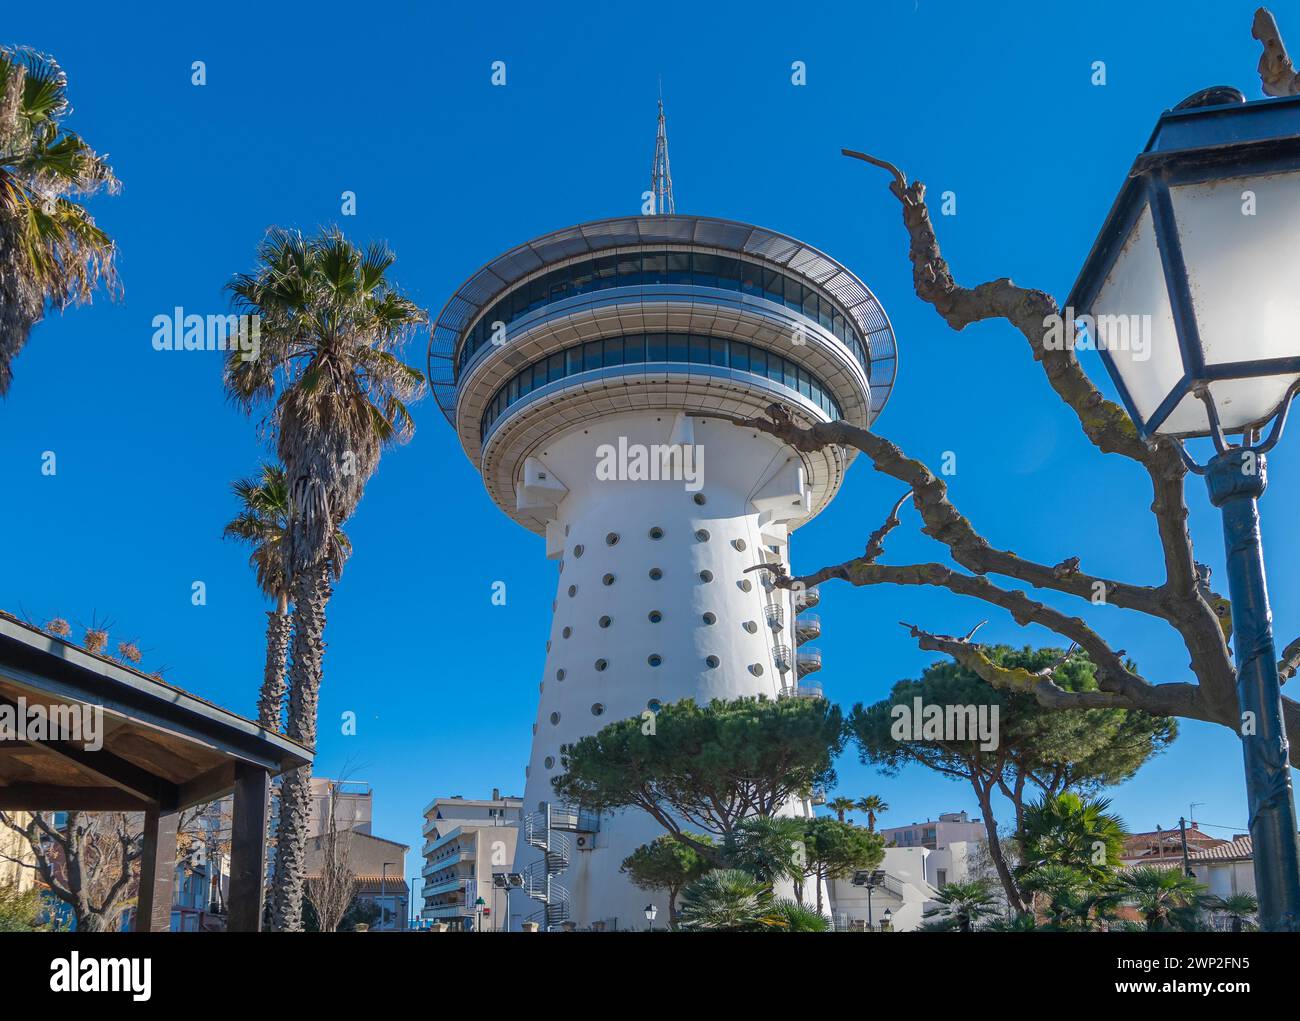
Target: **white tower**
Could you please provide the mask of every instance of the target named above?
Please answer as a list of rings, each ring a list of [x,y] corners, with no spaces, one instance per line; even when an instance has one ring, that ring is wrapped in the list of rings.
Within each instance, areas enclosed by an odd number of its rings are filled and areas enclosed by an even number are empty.
[[[442,309],[430,341],[429,372],[438,400],[496,503],[520,524],[545,538],[547,557],[558,562],[557,589],[525,788],[525,825],[516,866],[538,906],[536,921],[641,928],[646,897],[618,871],[625,856],[663,831],[650,817],[634,811],[593,819],[557,803],[550,781],[560,770],[560,747],[615,721],[673,701],[821,695],[819,688],[798,681],[820,667],[820,653],[799,643],[818,634],[818,622],[748,567],[789,559],[790,532],[820,512],[835,495],[851,457],[839,448],[804,456],[768,435],[741,429],[715,415],[754,416],[775,400],[805,423],[839,418],[869,427],[889,396],[897,365],[893,332],[881,305],[860,280],[831,258],[788,236],[732,221],[675,214],[598,220],[554,232],[507,251],[471,277]],[[668,445],[678,458],[645,479],[640,455]]]

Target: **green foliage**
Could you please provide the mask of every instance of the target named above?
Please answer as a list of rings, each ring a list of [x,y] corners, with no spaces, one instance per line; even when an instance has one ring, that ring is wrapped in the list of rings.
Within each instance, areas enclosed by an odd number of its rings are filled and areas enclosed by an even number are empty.
[[[831,922],[825,915],[788,899],[776,899],[763,921],[763,931],[808,932],[825,932],[831,928]]]
[[[949,660],[930,665],[919,680],[904,680],[894,685],[889,698],[869,706],[855,705],[847,726],[857,741],[863,761],[878,766],[890,775],[915,762],[960,780],[992,770],[1018,772],[1046,793],[1071,790],[1087,793],[1129,779],[1146,760],[1164,750],[1178,733],[1175,720],[1135,710],[1115,709],[1060,710],[1042,707],[1032,695],[998,690],[961,665]],[[977,741],[899,741],[892,736],[894,706],[911,707],[918,696],[925,705],[998,706],[999,718],[998,749],[992,754],[979,750]],[[988,658],[1001,666],[1038,672],[1060,661],[1062,650],[1000,647],[985,648]],[[1053,681],[1067,691],[1097,691],[1094,664],[1080,653],[1056,667]]]
[[[1110,800],[1102,798],[1084,800],[1072,792],[1053,796],[1046,796],[1025,809],[1021,828],[1017,834],[1021,859],[1016,875],[1023,877],[1047,865],[1060,866],[1077,871],[1091,882],[1107,882],[1113,877],[1123,851],[1125,833],[1122,820],[1108,811]]]
[[[805,822],[804,837],[808,870],[805,875],[828,879],[842,877],[854,871],[876,868],[884,858],[884,837],[864,828],[827,817],[818,817]]]
[[[732,867],[744,870],[769,887],[781,879],[802,877],[806,853],[805,837],[807,820],[788,817],[755,816],[741,821],[729,835],[725,848],[726,859]]]
[[[1096,931],[1114,918],[1121,895],[1109,878],[1101,880],[1081,870],[1058,864],[1047,864],[1026,873],[1021,880],[1021,890],[1037,896],[1039,909],[1046,919],[1038,928],[1045,931]]]
[[[1119,884],[1127,900],[1132,903],[1143,917],[1147,931],[1195,931],[1199,926],[1200,912],[1214,905],[1214,898],[1207,896],[1205,887],[1176,868],[1139,867],[1128,871],[1121,876]]]
[[[738,932],[819,932],[830,929],[830,922],[826,917],[789,900],[773,898],[768,885],[748,873],[738,869],[716,869],[691,883],[682,893],[681,929],[687,931]]]
[[[45,928],[38,922],[43,907],[40,892],[33,888],[21,891],[14,884],[0,884],[0,932],[28,932],[35,931]]]
[[[649,891],[667,890],[669,895],[670,924],[675,922],[677,897],[682,888],[708,872],[711,865],[694,847],[673,836],[665,834],[638,848],[622,862],[621,869],[638,888]],[[693,843],[712,847],[712,840],[706,835],[690,834]]]
[[[930,920],[921,927],[925,931],[952,931],[973,932],[980,919],[997,913],[997,903],[987,882],[983,880],[949,883],[939,888],[935,900],[936,906],[926,911],[923,917]]]
[[[843,747],[843,720],[839,708],[822,700],[745,698],[730,702],[715,700],[703,708],[690,699],[664,706],[652,719],[634,718],[617,722],[560,750],[564,772],[552,780],[558,797],[594,810],[642,809],[710,860],[721,860],[716,848],[693,844],[682,823],[724,839],[748,816],[772,816],[793,798],[807,796],[813,787],[834,785],[833,759]]]
[[[1260,910],[1257,898],[1249,893],[1238,893],[1225,898],[1217,899],[1212,906],[1227,915],[1231,921],[1233,932],[1252,931],[1258,926],[1254,920]]]

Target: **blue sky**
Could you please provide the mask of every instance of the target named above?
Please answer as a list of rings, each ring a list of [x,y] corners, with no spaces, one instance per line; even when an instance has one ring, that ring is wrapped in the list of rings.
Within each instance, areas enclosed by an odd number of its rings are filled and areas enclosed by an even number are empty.
[[[884,175],[838,155],[842,146],[875,152],[957,199],[957,215],[937,218],[945,253],[963,283],[1007,276],[1064,297],[1126,170],[1162,110],[1208,84],[1233,84],[1258,97],[1252,3],[983,5],[909,0],[863,4],[562,5],[333,3],[119,8],[21,5],[7,12],[5,42],[30,44],[55,56],[69,74],[74,127],[110,158],[125,187],[92,208],[119,245],[124,298],[54,316],[36,327],[0,416],[0,455],[6,547],[0,571],[0,607],[42,620],[113,621],[113,639],[134,638],[172,682],[252,716],[262,668],[264,609],[242,551],[219,536],[234,507],[228,486],[265,456],[253,425],[222,399],[218,355],[153,351],[151,320],[158,313],[224,311],[223,283],[249,267],[265,228],[339,223],[355,240],[388,239],[398,255],[393,278],[433,313],[481,263],[535,234],[583,220],[636,212],[650,173],[658,77],[662,75],[678,210],[748,221],[793,234],[840,258],[873,287],[894,321],[901,351],[901,378],[879,430],[934,466],[954,451],[953,498],[994,543],[1051,564],[1078,553],[1088,571],[1156,584],[1161,578],[1147,482],[1137,466],[1095,453],[1008,325],[990,322],[956,334],[913,295],[900,216]],[[348,530],[356,551],[330,605],[317,772],[368,781],[376,788],[376,832],[412,845],[406,874],[418,876],[421,809],[435,795],[521,793],[555,578],[540,541],[497,512],[431,399],[419,406],[413,443],[387,454]],[[986,640],[1045,643],[1049,637],[954,595],[829,584],[822,589],[824,685],[837,702],[874,700],[930,661],[895,622],[960,632],[987,616]],[[1173,825],[1194,801],[1201,821],[1243,831],[1246,817],[1239,742],[1224,728],[1185,721],[1174,748],[1113,795],[1131,829]],[[795,536],[795,566],[803,572],[858,552],[899,491],[860,461],[832,508]],[[1278,449],[1262,511],[1279,645],[1300,631],[1294,508],[1300,496],[1300,438]],[[881,793],[891,805],[884,826],[975,806],[970,790],[916,769],[886,780],[847,755],[839,768],[844,794]],[[1168,630],[1105,607],[1088,616],[1154,680],[1187,680],[1187,653]],[[1223,573],[1218,518],[1195,479],[1188,491],[1198,555]],[[906,511],[886,558],[899,563],[938,556]],[[1300,9],[1276,6],[1283,31],[1300,37]],[[492,61],[506,61],[507,86],[490,86]],[[343,191],[357,193],[357,215],[339,216]],[[357,736],[341,736],[340,714],[357,713]],[[508,583],[507,606],[490,604],[494,580]],[[207,86],[191,85],[192,61],[206,61]],[[794,60],[807,63],[807,86],[790,84]],[[191,605],[192,581],[206,583],[207,606]],[[45,450],[58,455],[57,476],[40,474]],[[1106,85],[1090,84],[1096,60],[1106,62]],[[407,355],[423,368],[422,340]]]

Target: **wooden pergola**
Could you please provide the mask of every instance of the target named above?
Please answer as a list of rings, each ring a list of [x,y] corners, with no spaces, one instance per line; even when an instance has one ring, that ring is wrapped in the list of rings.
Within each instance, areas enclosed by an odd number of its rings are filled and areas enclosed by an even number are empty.
[[[183,810],[233,793],[228,931],[260,931],[264,893],[266,829],[270,777],[311,762],[311,751],[242,717],[113,660],[93,654],[0,612],[0,707],[67,707],[75,713],[93,712],[103,725],[95,740],[54,738],[0,742],[0,810],[35,812],[69,811],[141,813],[145,814],[135,931],[169,930],[179,817]]]

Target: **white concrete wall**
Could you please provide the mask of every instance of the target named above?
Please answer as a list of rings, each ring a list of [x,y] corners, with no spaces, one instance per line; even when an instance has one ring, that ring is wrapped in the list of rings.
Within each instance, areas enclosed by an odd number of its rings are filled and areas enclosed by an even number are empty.
[[[524,812],[536,812],[542,802],[556,800],[550,779],[561,772],[560,747],[619,719],[640,716],[652,699],[667,703],[693,697],[698,703],[763,694],[774,698],[783,681],[773,663],[773,644],[794,645],[788,592],[774,593],[785,605],[785,628],[774,637],[766,622],[762,572],[742,573],[761,559],[760,517],[750,498],[796,454],[774,440],[712,419],[694,421],[694,442],[703,446],[702,507],[681,481],[602,481],[596,478],[597,450],[602,444],[669,442],[677,415],[667,411],[614,416],[570,431],[534,454],[568,490],[554,513],[564,549],[524,800]],[[574,853],[574,863],[558,881],[572,892],[572,918],[581,926],[614,919],[620,927],[643,927],[648,894],[633,887],[618,871],[623,858],[664,831],[648,814],[632,811],[603,819],[594,850]],[[516,870],[535,859],[538,853],[521,842]],[[646,661],[654,653],[663,658],[658,668]],[[661,580],[649,579],[652,567],[664,572]],[[659,541],[648,536],[655,527],[664,529]],[[617,545],[606,544],[608,533],[618,533]],[[695,537],[700,528],[709,531],[707,542]],[[649,621],[651,610],[663,614],[659,623]],[[607,660],[607,670],[596,670],[597,659]],[[598,626],[601,616],[611,617],[608,628]],[[610,572],[616,577],[612,586],[601,581]],[[705,624],[705,613],[715,614],[716,623]],[[712,572],[712,581],[701,581],[701,571]],[[601,715],[592,714],[595,703],[605,707]]]

